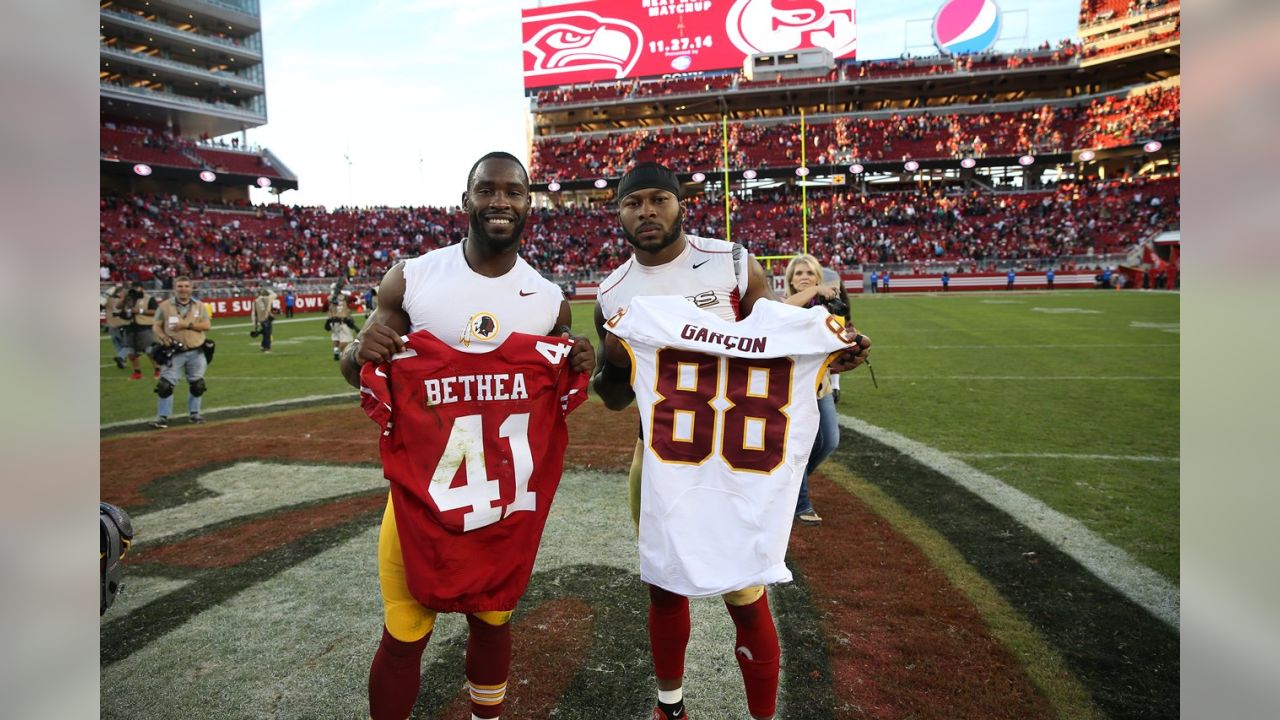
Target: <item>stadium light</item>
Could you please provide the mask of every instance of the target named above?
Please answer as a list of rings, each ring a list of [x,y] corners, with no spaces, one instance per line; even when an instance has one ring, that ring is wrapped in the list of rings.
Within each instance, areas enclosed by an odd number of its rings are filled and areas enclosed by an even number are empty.
[[[1078,157],[1080,161],[1085,162],[1089,162],[1094,160],[1096,156],[1096,152],[1091,149],[1087,149],[1080,152]]]
[[[256,183],[260,188],[267,188],[271,186],[271,180],[266,177],[258,177]]]
[[[1149,153],[1154,153],[1159,151],[1162,147],[1162,143],[1156,140],[1152,140],[1144,144],[1143,147],[1144,152]]]
[[[810,172],[807,167],[799,167],[795,169],[795,174],[800,177],[806,177]]]
[[[607,181],[602,178],[594,181],[594,186],[598,189],[604,189],[607,185]]]
[[[865,168],[862,164],[856,163],[851,165],[849,169],[850,173],[855,174],[859,174],[863,173]]]
[[[1029,154],[1021,156],[1018,160],[1019,164],[1024,166],[1028,166],[1032,165],[1035,161],[1035,157]]]
[[[754,180],[757,176],[757,171],[750,169],[743,172],[743,178],[747,180]]]
[[[909,160],[904,165],[904,169],[909,172],[914,172],[918,170],[920,166],[918,162],[913,160]]]
[[[549,192],[558,192],[562,186],[557,182],[553,181],[548,184],[547,188]]]
[[[695,172],[691,177],[692,181],[696,183],[703,183],[706,179],[706,175],[701,172]]]
[[[976,160],[970,157],[964,157],[960,162],[961,167],[968,169],[973,169],[976,165]]]
[[[133,172],[140,176],[148,176],[152,173],[152,169],[149,165],[141,163],[133,165]]]

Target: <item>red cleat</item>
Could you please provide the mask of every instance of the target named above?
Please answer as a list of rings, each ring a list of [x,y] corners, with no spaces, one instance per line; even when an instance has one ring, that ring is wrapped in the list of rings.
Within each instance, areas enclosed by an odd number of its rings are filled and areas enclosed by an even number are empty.
[[[142,373],[138,370],[134,370],[130,376],[129,380],[138,380],[142,379]]]

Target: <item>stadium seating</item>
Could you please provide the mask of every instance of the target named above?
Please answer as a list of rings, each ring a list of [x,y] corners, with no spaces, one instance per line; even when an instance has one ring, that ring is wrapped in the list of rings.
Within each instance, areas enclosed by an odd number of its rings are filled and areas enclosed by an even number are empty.
[[[280,177],[279,173],[269,165],[265,156],[255,152],[232,150],[224,150],[201,146],[196,146],[193,151],[206,163],[208,167],[220,173],[231,173],[272,177]]]
[[[1121,252],[1157,231],[1180,226],[1179,180],[1173,179],[1065,183],[1050,191],[1011,193],[969,192],[958,196],[919,191],[862,195],[852,189],[810,191],[809,250],[837,269],[865,263],[971,263]],[[293,278],[345,276],[360,282],[375,282],[395,260],[456,242],[466,234],[467,218],[458,208],[378,208],[358,210],[284,207],[278,212],[178,205],[170,197],[104,197],[101,210],[100,261],[114,281],[184,273],[199,279]],[[533,210],[522,241],[522,255],[541,272],[559,276],[597,277],[620,264],[630,254],[612,207],[591,206]],[[759,255],[791,254],[802,248],[799,198],[777,191],[761,193],[733,206],[733,236]],[[724,205],[698,196],[689,199],[685,227],[692,234],[722,236]]]
[[[127,162],[141,162],[156,166],[165,166],[185,168],[208,168],[220,173],[231,173],[281,178],[281,174],[269,165],[269,161],[261,152],[225,147],[218,147],[209,142],[199,142],[157,129],[111,123],[105,123],[100,128],[100,156]]]
[[[1141,14],[1162,8],[1176,8],[1181,4],[1177,1],[1163,0],[1081,0],[1080,21],[1081,27],[1110,21],[1117,18],[1122,18]]]
[[[152,132],[133,127],[122,128],[104,125],[100,129],[100,155],[105,158],[134,163],[144,163],[156,166],[166,166],[186,168],[200,167],[197,163],[183,152],[191,147],[191,143],[185,139],[164,133]]]
[[[1082,147],[1111,147],[1177,134],[1180,121],[1180,89],[1176,85],[1096,98],[1085,105],[970,114],[944,113],[893,115],[887,118],[843,117],[831,122],[809,123],[806,132],[809,144],[805,160],[811,165],[892,160],[1011,156],[1063,152]],[[530,176],[537,182],[621,175],[633,160],[646,160],[658,155],[681,158],[683,171],[712,169],[721,166],[720,127],[707,124],[663,132],[653,129],[538,139],[534,142]],[[736,168],[790,167],[800,165],[799,122],[765,125],[730,124],[730,166]]]

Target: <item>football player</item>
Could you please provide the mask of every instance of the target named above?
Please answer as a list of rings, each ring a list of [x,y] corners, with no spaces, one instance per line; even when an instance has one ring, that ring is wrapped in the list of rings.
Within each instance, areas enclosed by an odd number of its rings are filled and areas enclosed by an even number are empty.
[[[606,333],[605,322],[638,296],[678,295],[702,309],[731,322],[747,316],[759,301],[777,301],[761,265],[740,244],[685,234],[682,225],[685,214],[677,175],[656,162],[639,163],[621,178],[617,194],[620,227],[633,248],[632,256],[601,283],[594,319],[601,345],[592,387],[611,410],[622,410],[634,400],[626,354],[615,336]],[[735,653],[744,681],[748,707],[753,719],[766,720],[775,715],[781,649],[763,585],[755,585],[724,593],[723,598],[736,629]],[[653,720],[677,720],[685,717],[682,694],[685,652],[690,632],[689,598],[650,584],[649,634],[657,684],[657,704],[653,712]],[[630,497],[632,517],[639,524],[643,443],[638,440],[630,472]],[[842,354],[831,366],[833,373],[851,369],[864,362],[871,342],[863,337],[858,348]]]
[[[528,175],[521,162],[509,153],[493,152],[474,163],[461,202],[469,217],[469,232],[462,242],[396,264],[387,272],[378,289],[378,304],[356,340],[343,351],[340,366],[347,381],[358,388],[363,363],[385,363],[406,347],[402,337],[423,329],[455,350],[477,354],[494,350],[512,333],[570,337],[571,312],[558,287],[541,276],[518,255],[519,241],[531,206]],[[440,575],[429,578],[407,577],[418,564],[406,565],[407,545],[424,536],[411,525],[423,516],[393,502],[389,496],[379,540],[379,574],[384,607],[384,630],[369,673],[369,701],[372,720],[403,720],[409,716],[418,695],[421,659],[439,611],[466,612],[469,632],[465,663],[473,718],[498,718],[501,712],[510,664],[511,638],[508,624],[515,603],[437,608],[421,602],[409,588],[429,582],[450,583],[450,568],[438,568]],[[591,342],[576,336],[565,362],[578,373],[591,374],[595,359]],[[495,555],[537,553],[528,543],[500,542],[488,550]]]

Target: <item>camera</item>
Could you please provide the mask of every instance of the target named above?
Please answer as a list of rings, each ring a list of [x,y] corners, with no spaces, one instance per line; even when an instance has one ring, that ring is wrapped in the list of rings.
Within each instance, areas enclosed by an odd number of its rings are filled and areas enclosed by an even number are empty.
[[[838,295],[822,303],[829,313],[844,317],[849,310],[849,304],[840,296]]]
[[[250,338],[259,338],[262,334],[262,328],[261,323],[257,323],[249,333]]]
[[[174,355],[187,349],[183,344],[176,342],[167,345],[159,343],[154,343],[146,350],[146,354],[158,365],[168,365]]]

